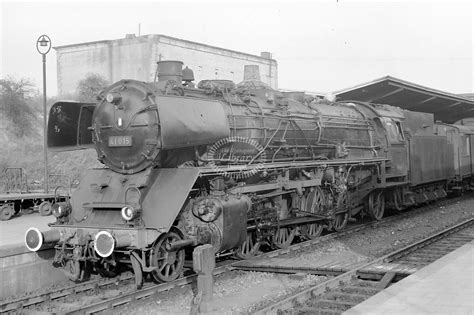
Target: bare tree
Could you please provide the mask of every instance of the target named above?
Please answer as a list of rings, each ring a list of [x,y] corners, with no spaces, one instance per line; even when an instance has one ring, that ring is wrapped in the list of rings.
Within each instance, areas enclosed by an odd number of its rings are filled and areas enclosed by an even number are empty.
[[[22,137],[31,133],[33,121],[35,116],[34,111],[30,105],[30,102],[37,93],[34,85],[29,79],[23,78],[18,80],[12,77],[7,77],[4,79],[0,79],[0,109],[4,114],[13,124],[13,131],[17,137]]]
[[[89,73],[86,77],[80,81],[77,86],[77,95],[80,101],[91,102],[95,102],[98,95],[103,89],[109,85],[109,83],[106,78],[99,74]]]

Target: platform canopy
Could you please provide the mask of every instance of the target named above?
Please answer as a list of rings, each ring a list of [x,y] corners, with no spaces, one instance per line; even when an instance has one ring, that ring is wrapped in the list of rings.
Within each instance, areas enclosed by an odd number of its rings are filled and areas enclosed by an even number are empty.
[[[353,87],[338,91],[334,93],[338,101],[355,100],[383,104],[387,104],[400,107],[404,109],[422,112],[434,113],[435,120],[440,120],[447,123],[452,123],[461,119],[470,117],[474,117],[474,100],[461,96],[430,88],[389,76],[387,76],[362,84]]]

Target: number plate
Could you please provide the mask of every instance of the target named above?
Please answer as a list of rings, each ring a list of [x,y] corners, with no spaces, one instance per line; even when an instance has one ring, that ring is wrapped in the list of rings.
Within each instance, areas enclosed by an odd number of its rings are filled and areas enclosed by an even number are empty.
[[[127,147],[132,146],[132,137],[130,136],[110,136],[108,139],[108,143],[109,147]]]

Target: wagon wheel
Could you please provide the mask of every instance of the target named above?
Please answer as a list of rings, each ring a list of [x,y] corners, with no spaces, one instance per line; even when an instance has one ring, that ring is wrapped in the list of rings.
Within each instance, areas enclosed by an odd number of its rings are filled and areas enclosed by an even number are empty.
[[[348,193],[347,192],[343,192],[338,196],[336,211],[339,211],[343,209],[347,210],[343,213],[336,214],[332,222],[332,226],[335,231],[341,231],[346,227],[349,217],[349,213],[348,209],[349,203]]]
[[[278,248],[285,248],[290,246],[295,236],[296,232],[296,228],[292,227],[280,227],[278,228],[273,230],[272,241],[273,245]]]
[[[385,199],[384,195],[382,191],[378,192],[373,192],[369,193],[368,202],[368,212],[371,218],[375,220],[381,220],[384,214],[385,204]]]
[[[235,252],[235,256],[240,259],[248,259],[252,257],[257,253],[259,249],[261,244],[257,237],[256,231],[249,231],[248,230],[247,235],[245,240]]]
[[[182,239],[178,233],[171,231],[160,236],[158,240],[153,247],[152,252],[150,265],[153,267],[157,267],[152,273],[153,279],[157,282],[169,282],[178,278],[182,273],[185,257],[185,252],[184,248],[174,251],[168,251],[166,248],[167,245]]]
[[[43,201],[39,206],[39,208],[38,209],[41,216],[47,216],[51,214],[52,210],[52,206],[50,202],[48,201]]]
[[[325,197],[323,192],[320,187],[315,187],[301,200],[301,204],[300,209],[303,211],[319,214],[324,210],[325,202]],[[320,221],[315,223],[308,224],[301,226],[301,232],[303,236],[309,239],[314,239],[318,237],[322,233],[323,229],[323,225]]]
[[[14,214],[14,210],[12,206],[8,204],[4,204],[4,205],[0,207],[0,220],[3,221],[9,220],[13,215]]]

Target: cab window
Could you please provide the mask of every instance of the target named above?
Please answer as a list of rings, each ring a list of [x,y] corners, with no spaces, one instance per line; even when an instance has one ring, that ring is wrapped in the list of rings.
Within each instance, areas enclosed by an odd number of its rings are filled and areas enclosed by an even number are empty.
[[[465,135],[463,136],[461,136],[461,154],[462,156],[466,156],[470,155],[470,141],[469,136]]]
[[[405,140],[401,124],[401,122],[397,120],[390,118],[383,118],[387,132],[388,137],[391,143],[397,143],[405,141]]]

